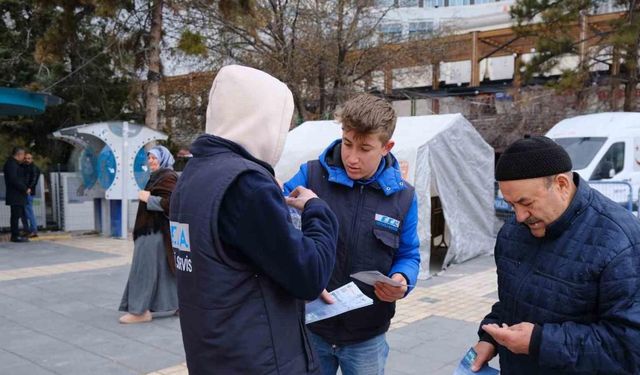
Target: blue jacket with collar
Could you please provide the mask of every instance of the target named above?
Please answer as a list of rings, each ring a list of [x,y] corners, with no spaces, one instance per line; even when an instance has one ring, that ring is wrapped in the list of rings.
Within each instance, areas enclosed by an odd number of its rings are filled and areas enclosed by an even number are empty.
[[[354,181],[349,178],[342,164],[340,152],[341,140],[336,140],[320,155],[319,159],[302,165],[298,173],[283,186],[286,195],[299,186],[311,188],[326,202],[337,215],[340,225],[336,265],[328,286],[329,291],[351,282],[350,274],[361,271],[377,270],[390,276],[396,273],[402,274],[412,290],[417,281],[420,264],[419,241],[417,230],[418,217],[417,210],[417,200],[414,188],[402,179],[398,162],[391,153],[382,159],[375,175],[367,181]],[[353,311],[331,319],[310,325],[312,331],[335,344],[349,344],[363,341],[385,332],[395,311],[395,304],[379,301],[371,287],[356,281],[361,290],[375,301],[373,306]]]
[[[545,237],[535,238],[526,226],[512,219],[503,226],[498,235],[495,251],[498,279],[499,300],[481,324],[493,323],[513,325],[522,322],[536,323],[528,355],[516,355],[494,341],[480,329],[479,333],[481,340],[492,342],[497,345],[502,373],[508,374],[640,374],[640,221],[629,212],[591,188],[575,174],[574,179],[578,190],[569,206],[559,219],[547,227]]]

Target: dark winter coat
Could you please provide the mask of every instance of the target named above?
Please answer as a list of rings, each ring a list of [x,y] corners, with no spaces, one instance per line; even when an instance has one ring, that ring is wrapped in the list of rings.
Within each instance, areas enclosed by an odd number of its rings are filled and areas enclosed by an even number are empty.
[[[38,182],[41,173],[39,168],[33,163],[29,164],[22,164],[21,167],[24,168],[24,175],[25,183],[31,191],[31,195],[34,196],[36,195],[36,189]]]
[[[536,324],[528,355],[517,355],[498,345],[502,374],[640,374],[640,221],[631,213],[593,189],[576,175],[574,180],[578,186],[575,196],[563,215],[548,227],[543,238],[533,237],[528,228],[512,219],[503,226],[498,235],[495,256],[497,267],[499,300],[482,323],[513,324],[528,322]],[[480,330],[481,339],[491,341],[490,336]]]
[[[23,206],[27,204],[27,191],[29,187],[27,186],[25,176],[25,171],[14,157],[9,157],[5,163],[3,168],[6,191],[6,205],[21,205]]]
[[[156,196],[161,198],[160,203],[163,211],[153,211],[147,209],[147,203],[140,200],[133,232],[134,242],[138,237],[159,232],[163,234],[166,251],[167,261],[171,269],[175,274],[175,261],[172,248],[169,227],[170,199],[178,179],[176,172],[171,169],[160,169],[152,174],[144,190],[149,191],[152,196]]]

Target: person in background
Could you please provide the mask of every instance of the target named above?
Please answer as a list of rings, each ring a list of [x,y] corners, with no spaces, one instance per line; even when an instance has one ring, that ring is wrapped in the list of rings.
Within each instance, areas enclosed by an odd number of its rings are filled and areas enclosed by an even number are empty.
[[[6,197],[5,204],[10,206],[10,218],[11,236],[10,240],[13,242],[28,242],[27,238],[20,236],[19,227],[19,221],[24,215],[27,198],[31,191],[25,182],[24,171],[26,170],[20,166],[25,156],[25,149],[21,147],[15,147],[12,152],[11,156],[6,161],[3,168],[6,191]]]
[[[23,163],[25,183],[30,190],[30,194],[27,195],[27,203],[25,206],[25,212],[23,218],[23,225],[28,237],[32,238],[34,237],[38,237],[37,232],[37,222],[33,207],[33,200],[36,193],[36,188],[41,174],[40,170],[33,162],[33,153],[26,151]]]
[[[169,212],[171,195],[175,188],[178,176],[173,170],[174,159],[169,150],[163,146],[156,146],[148,151],[148,164],[151,171],[150,179],[143,190],[139,192],[139,204],[133,231],[134,245],[134,251],[130,273],[121,302],[119,310],[128,312],[119,319],[120,323],[127,324],[146,322],[153,320],[151,312],[178,312],[178,301],[175,274],[175,265],[169,229]]]

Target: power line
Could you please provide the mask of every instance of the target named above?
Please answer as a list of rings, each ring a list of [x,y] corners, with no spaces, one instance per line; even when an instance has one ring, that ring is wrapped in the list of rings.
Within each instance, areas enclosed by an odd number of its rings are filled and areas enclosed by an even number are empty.
[[[60,83],[64,81],[69,78],[76,73],[81,70],[92,62],[106,52],[107,51],[102,51],[97,54],[88,60],[73,71],[68,74],[57,81],[43,90],[43,92],[49,92],[49,90],[56,86]],[[110,44],[105,48],[107,49],[114,45],[117,40],[117,39]]]
[[[43,92],[47,92],[62,82],[66,80],[76,73],[84,68],[91,63],[96,59],[107,52],[114,45],[118,42],[118,38],[114,38],[114,40],[105,47],[104,50],[98,53],[94,56],[85,62],[73,71],[68,74],[52,84],[44,89]],[[124,26],[137,12],[134,11],[120,24]]]

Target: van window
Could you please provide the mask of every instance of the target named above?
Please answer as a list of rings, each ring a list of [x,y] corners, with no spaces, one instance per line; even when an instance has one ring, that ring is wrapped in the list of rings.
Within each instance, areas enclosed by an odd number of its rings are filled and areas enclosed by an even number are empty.
[[[553,140],[564,148],[570,156],[574,170],[579,170],[588,166],[606,141],[608,139],[604,137],[578,137],[574,138],[558,138]]]
[[[609,170],[614,169],[616,174],[624,169],[625,143],[623,142],[617,142],[612,145],[602,158],[595,169],[590,179],[593,180],[598,180],[611,178]]]

